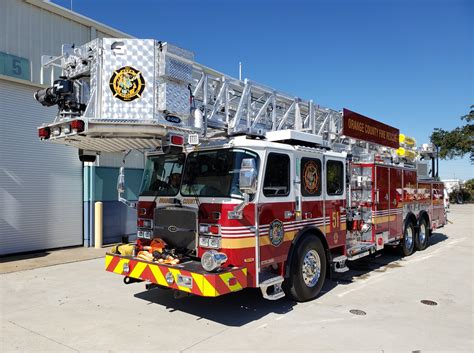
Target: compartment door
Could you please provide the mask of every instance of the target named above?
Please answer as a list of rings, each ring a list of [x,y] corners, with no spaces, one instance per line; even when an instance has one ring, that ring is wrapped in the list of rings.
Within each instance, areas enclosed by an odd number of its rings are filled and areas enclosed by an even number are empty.
[[[394,238],[401,235],[403,231],[403,209],[402,198],[403,194],[402,185],[402,169],[392,168],[390,170],[390,227],[389,238]]]

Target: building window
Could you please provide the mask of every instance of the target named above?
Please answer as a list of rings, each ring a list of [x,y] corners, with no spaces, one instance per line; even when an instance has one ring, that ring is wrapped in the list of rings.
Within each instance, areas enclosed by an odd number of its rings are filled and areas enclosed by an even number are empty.
[[[339,161],[328,160],[326,164],[326,177],[327,185],[326,187],[327,195],[333,196],[334,195],[343,195],[344,185],[344,164]]]
[[[275,153],[270,153],[268,156],[266,168],[263,188],[263,192],[265,196],[270,197],[274,197],[285,196],[289,195],[290,187],[290,159],[288,155]]]

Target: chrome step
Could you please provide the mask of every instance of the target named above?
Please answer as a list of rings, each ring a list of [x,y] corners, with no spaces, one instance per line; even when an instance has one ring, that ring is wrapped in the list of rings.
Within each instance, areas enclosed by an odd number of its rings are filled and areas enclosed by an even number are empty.
[[[370,243],[366,244],[362,243],[358,243],[358,244],[352,247],[347,250],[347,254],[348,260],[355,260],[368,255],[376,251],[376,244]]]
[[[276,300],[284,297],[285,294],[282,288],[282,284],[285,279],[281,276],[266,277],[269,275],[264,274],[260,274],[260,277],[264,280],[260,282],[259,286],[262,292],[263,298],[270,300]]]
[[[332,259],[332,265],[334,272],[341,273],[343,273],[349,271],[349,269],[346,264],[347,256],[343,255],[339,256],[338,256]]]

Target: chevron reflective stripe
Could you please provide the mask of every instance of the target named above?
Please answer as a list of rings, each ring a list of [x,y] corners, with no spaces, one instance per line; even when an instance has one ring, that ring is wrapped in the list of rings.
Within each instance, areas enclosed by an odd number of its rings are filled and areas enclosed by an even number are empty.
[[[201,296],[214,297],[241,290],[247,287],[247,268],[235,268],[225,272],[219,273],[198,273],[192,272],[179,268],[161,265],[133,259],[122,257],[118,255],[107,254],[105,258],[105,265],[106,271],[116,273],[121,275],[152,282],[162,286]],[[170,285],[166,280],[166,274],[172,273],[174,280]],[[184,281],[180,281],[179,278],[192,278],[191,283],[184,284]],[[125,263],[128,267],[128,272],[124,272],[124,267]]]

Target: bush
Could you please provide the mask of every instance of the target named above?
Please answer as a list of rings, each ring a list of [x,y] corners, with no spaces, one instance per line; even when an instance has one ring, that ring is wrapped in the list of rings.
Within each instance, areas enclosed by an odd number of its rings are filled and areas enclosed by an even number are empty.
[[[460,203],[473,202],[474,200],[474,179],[471,179],[467,181],[462,186],[460,190],[456,190],[452,191],[449,195],[450,202],[453,203]]]

